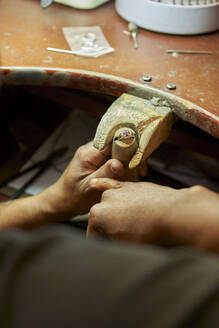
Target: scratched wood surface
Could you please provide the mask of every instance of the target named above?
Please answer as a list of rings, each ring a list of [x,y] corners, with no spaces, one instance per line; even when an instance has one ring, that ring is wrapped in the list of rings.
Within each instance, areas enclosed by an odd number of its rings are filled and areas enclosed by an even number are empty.
[[[151,87],[169,93],[173,105],[175,95],[194,104],[194,106],[185,104],[190,112],[183,110],[178,112],[180,117],[204,129],[213,135],[219,138],[219,32],[198,36],[185,37],[160,34],[140,29],[138,38],[139,44],[139,50],[134,49],[132,40],[122,32],[127,29],[127,23],[116,14],[113,1],[97,9],[90,11],[82,11],[56,4],[45,10],[40,7],[40,0],[0,0],[0,24],[1,66],[5,68],[5,75],[10,71],[31,67],[38,69],[47,69],[48,74],[61,70],[76,72],[80,70],[80,81],[66,86],[92,90],[117,95],[127,91],[130,86],[128,82],[125,86],[124,78],[134,83],[131,88],[147,90]],[[45,48],[50,47],[69,49],[61,28],[67,26],[93,26],[99,24],[111,46],[115,48],[115,52],[95,59],[49,52]],[[213,55],[179,55],[175,57],[165,52],[169,49],[203,50],[212,51]],[[5,79],[6,84],[17,84],[22,83],[22,73],[11,79]],[[153,77],[151,82],[145,83],[141,80],[143,74],[149,74]],[[170,82],[176,84],[176,90],[170,91],[166,90],[166,84]],[[104,82],[111,76],[119,77],[109,86]],[[95,88],[85,80],[92,80],[92,74],[86,72],[94,72],[93,84],[97,83]],[[101,79],[97,79],[96,73],[101,73]],[[118,91],[113,92],[113,88]],[[33,84],[37,84],[36,80]]]

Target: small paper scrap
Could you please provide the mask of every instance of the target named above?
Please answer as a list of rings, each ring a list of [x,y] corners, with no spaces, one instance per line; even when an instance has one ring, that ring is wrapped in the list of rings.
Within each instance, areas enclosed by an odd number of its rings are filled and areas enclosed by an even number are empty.
[[[103,33],[101,28],[98,26],[90,26],[86,27],[63,27],[63,31],[65,38],[71,49],[74,54],[82,56],[93,57],[98,57],[111,52],[116,51],[109,44],[106,39]]]

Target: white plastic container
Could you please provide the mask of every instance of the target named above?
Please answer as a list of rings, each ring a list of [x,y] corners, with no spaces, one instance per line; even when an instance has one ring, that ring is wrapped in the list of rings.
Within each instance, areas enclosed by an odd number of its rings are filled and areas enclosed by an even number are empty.
[[[206,4],[200,4],[196,3],[191,5],[178,3],[179,4],[174,4],[169,1],[161,2],[157,2],[149,0],[115,0],[115,6],[116,10],[121,17],[130,22],[131,21],[135,23],[140,27],[153,31],[171,34],[184,35],[188,35],[201,34],[214,31],[219,29],[219,3],[214,0],[214,3]]]

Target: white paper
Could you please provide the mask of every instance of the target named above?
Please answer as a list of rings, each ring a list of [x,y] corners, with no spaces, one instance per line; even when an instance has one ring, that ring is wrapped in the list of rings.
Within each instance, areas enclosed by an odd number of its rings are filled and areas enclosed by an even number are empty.
[[[103,33],[101,28],[98,26],[90,26],[86,27],[64,27],[63,32],[66,40],[74,54],[82,56],[93,57],[98,57],[105,54],[113,52],[114,50],[109,44],[106,39]],[[88,39],[90,35],[90,40]]]

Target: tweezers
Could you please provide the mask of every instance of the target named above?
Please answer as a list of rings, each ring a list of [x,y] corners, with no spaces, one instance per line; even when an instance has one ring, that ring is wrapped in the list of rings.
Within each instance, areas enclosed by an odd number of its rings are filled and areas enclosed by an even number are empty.
[[[0,182],[0,188],[1,188],[16,179],[38,168],[38,171],[29,179],[16,191],[9,197],[9,201],[20,197],[21,194],[44,172],[47,168],[53,164],[54,159],[56,159],[62,156],[66,152],[67,148],[68,147],[62,147],[55,151],[50,154],[45,160],[41,161],[38,162],[15,174],[11,176],[11,177]]]

